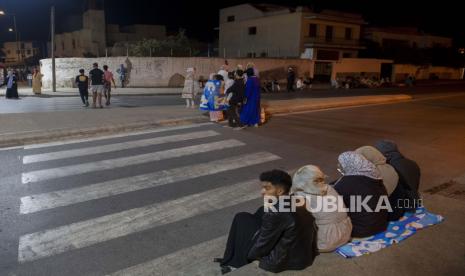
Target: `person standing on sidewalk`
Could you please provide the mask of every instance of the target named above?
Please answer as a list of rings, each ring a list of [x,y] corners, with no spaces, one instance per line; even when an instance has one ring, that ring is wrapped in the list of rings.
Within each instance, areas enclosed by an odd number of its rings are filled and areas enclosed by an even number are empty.
[[[92,107],[95,108],[97,103],[100,108],[103,108],[102,101],[102,94],[104,90],[104,72],[100,69],[98,67],[98,63],[94,63],[93,65],[93,69],[89,72],[90,84],[90,88],[92,93],[93,99],[93,103]]]
[[[195,79],[195,68],[188,68],[186,72],[187,74],[185,79],[184,86],[182,93],[182,98],[186,100],[186,108],[195,108],[195,100],[194,102],[195,97],[200,89],[199,83]]]
[[[113,83],[114,88],[116,89],[116,84],[112,72],[108,70],[108,66],[106,65],[103,66],[104,72],[104,95],[106,100],[106,104],[107,106],[110,105],[111,93],[111,84]]]
[[[84,107],[89,107],[88,96],[89,78],[83,73],[85,73],[84,69],[80,69],[79,71],[80,75],[77,76],[75,80],[75,82],[79,90],[79,93]]]
[[[287,91],[290,92],[294,91],[295,75],[295,73],[292,67],[290,67],[288,68],[287,81]]]
[[[19,99],[18,91],[17,86],[17,80],[16,73],[13,71],[9,71],[6,79],[4,85],[8,86],[7,87],[6,92],[6,98],[9,99]]]
[[[39,70],[36,68],[33,69],[32,84],[32,89],[34,94],[39,95],[41,94],[42,82],[43,74],[41,74],[40,70]]]

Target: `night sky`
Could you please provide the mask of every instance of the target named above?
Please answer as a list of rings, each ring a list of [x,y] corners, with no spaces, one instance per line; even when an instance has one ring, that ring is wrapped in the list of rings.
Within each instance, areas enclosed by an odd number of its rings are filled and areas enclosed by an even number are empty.
[[[432,2],[426,1],[393,0],[389,1],[366,0],[314,0],[300,1],[296,0],[280,1],[248,1],[226,0],[213,2],[187,1],[176,0],[166,1],[142,0],[105,0],[105,8],[108,22],[123,25],[138,23],[167,25],[169,31],[174,32],[180,28],[186,29],[188,36],[203,41],[212,41],[216,35],[214,29],[218,24],[218,9],[224,7],[247,2],[313,6],[316,9],[328,8],[332,9],[362,13],[366,21],[377,26],[409,26],[418,27],[427,32],[440,35],[450,36],[456,39],[461,45],[464,41],[463,10],[456,1],[445,0]],[[79,15],[84,9],[84,0],[0,0],[0,9],[16,14],[20,33],[23,40],[36,40],[43,41],[49,39],[49,10],[52,3],[56,6],[58,30],[65,30],[73,27],[73,16]],[[14,35],[6,30],[14,24],[12,18],[3,16],[0,20],[0,41],[14,41]]]

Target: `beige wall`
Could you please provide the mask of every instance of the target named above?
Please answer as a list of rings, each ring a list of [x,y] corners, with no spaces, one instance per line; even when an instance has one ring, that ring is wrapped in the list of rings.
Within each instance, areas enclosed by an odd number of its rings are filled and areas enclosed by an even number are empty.
[[[182,85],[179,81],[185,74],[186,67],[197,67],[197,76],[207,78],[212,73],[216,73],[224,62],[224,59],[216,58],[168,58],[112,57],[110,58],[60,58],[56,59],[56,66],[57,70],[56,74],[58,87],[72,87],[76,76],[80,68],[84,68],[87,72],[91,69],[92,63],[98,62],[101,68],[105,64],[109,65],[110,70],[114,72],[116,80],[117,76],[116,70],[123,63],[127,68],[131,67],[128,87],[166,87],[171,85],[175,86]],[[285,77],[288,66],[293,66],[297,71],[298,76],[312,73],[313,69],[313,64],[310,60],[294,59],[228,59],[230,68],[234,68],[239,64],[245,65],[250,62],[254,62],[260,73],[261,79],[272,78],[276,78],[281,79]],[[51,59],[45,59],[41,61],[41,70],[44,75],[43,84],[45,88],[50,88],[51,84]]]
[[[346,58],[333,63],[333,70],[331,79],[335,79],[338,77],[345,75],[350,75],[364,73],[368,75],[374,75],[379,76],[381,69],[381,64],[386,63],[393,63],[393,60],[369,59]]]
[[[412,75],[418,80],[423,80],[430,79],[432,73],[439,77],[439,79],[461,79],[463,75],[463,68],[457,68],[434,66],[420,66],[405,64],[395,64],[394,67],[393,74],[395,77],[395,81],[399,82],[404,81],[407,75]]]

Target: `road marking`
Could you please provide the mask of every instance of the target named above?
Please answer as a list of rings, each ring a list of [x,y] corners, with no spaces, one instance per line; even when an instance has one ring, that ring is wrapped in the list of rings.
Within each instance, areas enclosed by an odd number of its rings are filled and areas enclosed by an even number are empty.
[[[265,152],[258,152],[209,162],[201,164],[182,167],[157,172],[104,182],[78,188],[28,196],[21,198],[20,213],[27,214],[88,201],[155,187],[196,178],[260,164],[281,159],[279,156]]]
[[[196,194],[189,195],[178,199],[112,214],[55,228],[21,236],[19,241],[18,256],[18,261],[22,263],[63,253],[68,251],[82,248],[160,226],[228,207],[249,201],[260,197],[258,192],[259,186],[256,180],[221,187]]]
[[[41,181],[70,176],[99,171],[119,168],[151,162],[191,155],[241,146],[246,145],[238,140],[231,139],[222,141],[202,144],[179,148],[161,151],[145,154],[93,162],[67,166],[22,173],[22,183],[24,184]]]
[[[98,141],[103,140],[117,138],[128,137],[140,135],[158,133],[170,131],[181,130],[201,127],[205,126],[212,125],[212,123],[198,123],[200,124],[184,125],[172,127],[167,127],[159,128],[151,130],[135,132],[125,133],[98,137],[81,139],[75,139],[71,140],[54,142],[38,144],[28,145],[24,146],[24,150],[49,147],[58,146],[88,142]]]
[[[23,164],[29,164],[31,163],[48,161],[89,155],[105,153],[116,151],[163,144],[167,143],[185,141],[216,136],[220,134],[214,131],[199,131],[185,134],[172,135],[140,140],[118,143],[77,149],[54,152],[23,156]]]
[[[219,264],[213,262],[213,258],[222,256],[223,254],[227,239],[227,236],[221,236],[221,237],[204,242],[188,248],[183,249],[167,255],[115,272],[106,276],[169,276],[174,275],[178,276],[183,275],[220,275],[220,269]]]

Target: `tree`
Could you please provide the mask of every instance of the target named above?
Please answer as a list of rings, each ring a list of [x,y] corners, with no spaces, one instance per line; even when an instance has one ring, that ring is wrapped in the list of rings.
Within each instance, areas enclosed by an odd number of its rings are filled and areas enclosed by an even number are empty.
[[[199,52],[193,44],[188,38],[185,34],[185,31],[181,29],[177,34],[173,36],[169,36],[166,38],[161,40],[153,39],[144,39],[141,41],[131,42],[127,44],[119,43],[115,45],[115,47],[122,48],[129,47],[129,55],[134,56],[173,56],[196,56]]]

